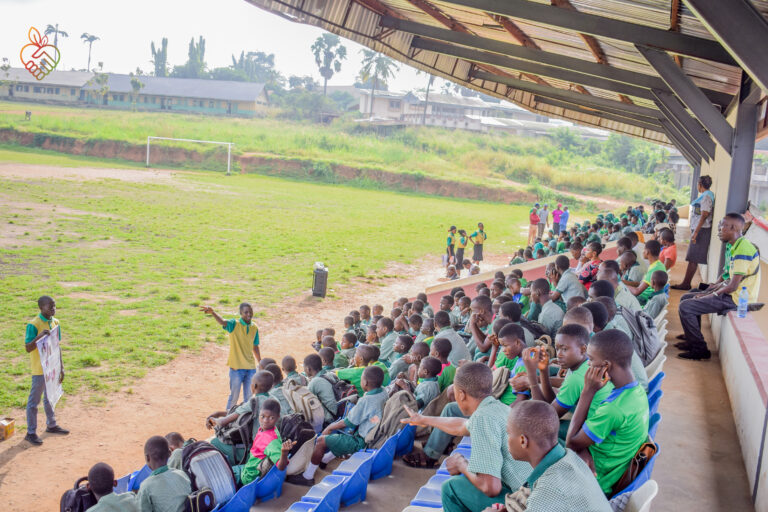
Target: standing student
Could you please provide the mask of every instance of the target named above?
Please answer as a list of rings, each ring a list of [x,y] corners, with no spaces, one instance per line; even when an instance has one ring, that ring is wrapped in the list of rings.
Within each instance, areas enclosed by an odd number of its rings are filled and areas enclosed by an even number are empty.
[[[30,354],[31,376],[31,386],[26,408],[27,430],[25,440],[36,446],[40,446],[43,442],[36,432],[38,406],[42,397],[46,416],[47,433],[66,435],[69,431],[57,425],[53,408],[48,399],[40,356],[36,342],[46,336],[59,325],[59,321],[55,317],[56,307],[55,300],[48,296],[41,296],[38,301],[39,314],[32,319],[26,326],[25,339],[25,351]],[[60,378],[61,383],[64,378],[63,363]]]
[[[715,196],[710,190],[712,179],[709,175],[700,176],[698,183],[698,191],[700,195],[690,204],[689,222],[691,233],[691,237],[686,256],[688,264],[683,281],[679,284],[670,286],[671,288],[687,291],[691,289],[691,283],[699,264],[707,265],[712,228],[712,217],[714,209]]]
[[[456,239],[456,226],[450,226],[448,234],[446,244],[446,265],[454,264],[456,260],[454,250]]]
[[[483,247],[484,243],[487,238],[487,234],[484,232],[484,228],[483,223],[478,223],[477,230],[470,235],[470,240],[474,245],[473,256],[472,260],[474,264],[479,264],[483,259]]]
[[[552,221],[553,235],[558,236],[560,232],[560,222],[563,212],[561,209],[563,204],[558,203],[556,209],[552,211]]]
[[[567,232],[567,225],[569,218],[570,214],[568,205],[563,208],[563,212],[560,217],[560,231],[565,232]]]
[[[538,213],[539,217],[539,221],[537,227],[537,236],[542,238],[545,230],[545,228],[549,226],[549,215],[548,204],[544,204],[542,209],[540,209]]]
[[[469,242],[469,238],[465,230],[461,229],[458,232],[459,236],[456,241],[455,262],[454,262],[457,270],[457,274],[460,275],[464,258],[464,254],[466,246]]]
[[[527,243],[528,246],[532,246],[534,242],[537,235],[538,225],[540,219],[539,214],[539,210],[540,206],[539,203],[535,203],[534,207],[529,211],[529,229]]]
[[[206,314],[210,315],[228,332],[230,345],[228,359],[230,387],[230,392],[226,407],[227,411],[238,402],[241,386],[243,390],[244,402],[251,397],[251,382],[256,372],[256,363],[261,361],[259,342],[259,331],[253,320],[253,309],[249,303],[241,303],[239,307],[240,318],[225,320],[209,306],[203,306],[199,309]]]

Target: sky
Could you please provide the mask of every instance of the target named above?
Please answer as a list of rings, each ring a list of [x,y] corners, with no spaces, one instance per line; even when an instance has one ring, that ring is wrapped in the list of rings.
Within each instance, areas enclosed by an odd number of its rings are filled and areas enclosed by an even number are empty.
[[[82,69],[87,67],[88,47],[79,37],[85,32],[101,38],[92,45],[91,69],[102,61],[106,72],[127,73],[139,67],[145,72],[153,70],[150,47],[152,40],[158,47],[163,36],[168,38],[168,60],[170,64],[185,64],[190,39],[202,35],[206,41],[205,59],[209,68],[231,65],[231,55],[239,56],[241,50],[274,53],[276,68],[284,75],[311,75],[321,82],[310,46],[324,31],[318,28],[292,22],[262,10],[242,0],[130,0],[126,2],[86,0],[0,0],[0,58],[7,57],[14,67],[22,67],[19,55],[22,46],[28,42],[29,27],[36,27],[42,35],[47,24],[56,24],[70,35],[66,38],[59,37],[58,45],[61,55],[59,70]],[[339,72],[329,81],[329,85],[352,85],[359,71],[362,45],[341,38],[347,48],[347,59]],[[415,69],[403,64],[390,85],[390,90],[410,90],[426,87],[425,75],[417,76]]]

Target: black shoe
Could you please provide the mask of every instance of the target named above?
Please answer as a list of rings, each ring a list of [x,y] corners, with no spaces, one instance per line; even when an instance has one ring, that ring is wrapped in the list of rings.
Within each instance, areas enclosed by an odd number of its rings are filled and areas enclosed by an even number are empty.
[[[304,478],[302,474],[296,474],[294,475],[290,475],[286,477],[286,482],[297,485],[312,487],[315,483],[314,479],[310,479]]]
[[[684,341],[687,341],[685,334],[681,334],[677,336],[674,338],[680,340]]]
[[[33,445],[38,446],[43,444],[43,440],[36,434],[27,434],[24,439]]]
[[[678,284],[676,285],[670,285],[670,288],[673,289],[677,290],[690,291],[691,289],[690,285],[688,286],[683,286],[682,284]]]
[[[66,435],[67,435],[71,432],[57,425],[54,425],[56,426],[46,428],[45,432],[53,434]]]
[[[687,351],[689,351],[695,348],[695,346],[689,342],[685,341],[687,342],[680,342],[675,344],[674,347],[680,350]]]
[[[691,351],[679,353],[678,356],[679,358],[691,360],[703,360],[710,359],[712,353],[708,350],[691,350]]]

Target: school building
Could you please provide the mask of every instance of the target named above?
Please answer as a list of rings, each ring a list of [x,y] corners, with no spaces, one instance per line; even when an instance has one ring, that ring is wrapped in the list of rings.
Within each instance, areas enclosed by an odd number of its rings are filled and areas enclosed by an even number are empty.
[[[36,101],[74,105],[86,105],[122,109],[192,112],[202,114],[227,115],[251,117],[264,110],[268,103],[268,97],[264,84],[247,82],[144,76],[136,76],[142,86],[135,90],[129,75],[108,73],[105,84],[98,83],[94,73],[77,71],[54,71],[39,82],[25,68],[11,68],[6,77],[4,72],[0,72],[0,80],[11,82],[8,87],[0,88],[0,98],[24,101]]]

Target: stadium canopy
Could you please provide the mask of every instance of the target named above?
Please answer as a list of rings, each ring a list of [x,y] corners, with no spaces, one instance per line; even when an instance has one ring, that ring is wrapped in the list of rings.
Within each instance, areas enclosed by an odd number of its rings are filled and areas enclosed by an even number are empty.
[[[749,174],[759,118],[764,119],[761,88],[768,91],[768,23],[768,0],[260,0],[245,0],[255,6],[299,23],[321,27],[414,67],[491,96],[508,100],[534,112],[677,147],[695,169],[713,164],[722,149],[729,167],[739,166],[748,191]]]

